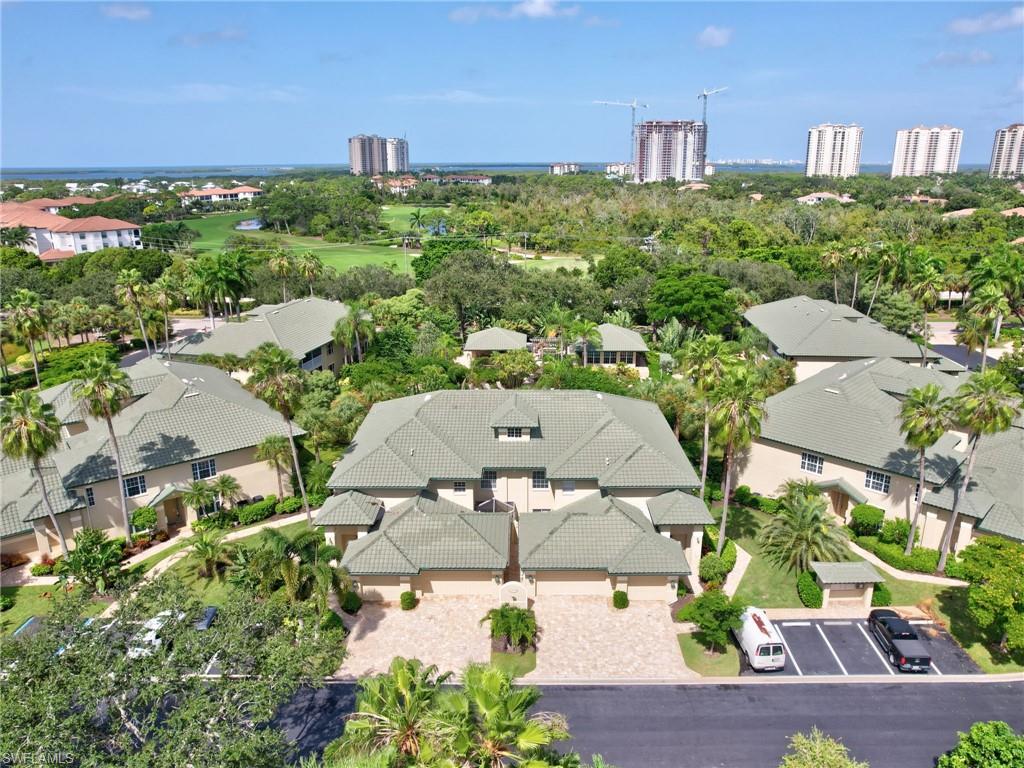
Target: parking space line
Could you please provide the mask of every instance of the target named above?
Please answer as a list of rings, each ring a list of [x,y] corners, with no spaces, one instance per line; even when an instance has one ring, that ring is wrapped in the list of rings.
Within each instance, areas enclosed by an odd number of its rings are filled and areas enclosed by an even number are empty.
[[[848,626],[852,624],[852,621],[834,621],[836,620],[830,621],[827,620],[822,623],[827,626]]]
[[[802,626],[806,627],[811,625],[811,622],[807,621],[789,621],[787,622],[781,622],[781,626],[787,626],[785,627],[796,626]]]
[[[836,662],[839,666],[844,676],[848,676],[849,674],[840,660],[837,654],[822,629],[820,624],[816,624],[815,627],[826,644]]]
[[[862,624],[857,624],[858,628],[876,655],[881,661],[890,675],[896,675],[892,667],[881,653],[873,639],[867,633]]]
[[[778,633],[786,651],[787,657],[791,661],[799,676],[803,676],[803,673],[798,664],[780,628],[776,628]]]
[[[930,662],[930,666],[936,671],[934,672],[938,673],[941,677],[943,674],[940,669],[936,666],[933,660]]]

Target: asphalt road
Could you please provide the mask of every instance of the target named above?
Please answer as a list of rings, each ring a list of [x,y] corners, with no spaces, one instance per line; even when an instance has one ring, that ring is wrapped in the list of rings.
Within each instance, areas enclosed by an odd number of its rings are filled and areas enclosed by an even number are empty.
[[[872,768],[932,768],[936,757],[956,744],[957,734],[979,720],[1002,719],[1019,731],[1024,730],[1024,683],[892,683],[876,684],[806,684],[656,686],[543,686],[542,709],[566,714],[573,737],[571,747],[586,757],[598,753],[618,768],[771,768],[779,763],[790,734],[816,726],[845,743],[856,758],[868,761]],[[304,691],[280,713],[277,724],[296,740],[303,755],[319,750],[342,732],[344,715],[351,711],[354,701],[352,685],[331,685],[317,691]]]

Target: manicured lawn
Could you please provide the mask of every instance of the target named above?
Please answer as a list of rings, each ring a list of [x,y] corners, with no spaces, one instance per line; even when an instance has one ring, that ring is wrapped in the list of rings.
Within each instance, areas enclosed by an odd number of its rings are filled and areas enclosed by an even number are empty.
[[[550,270],[554,270],[560,267],[564,267],[569,270],[578,269],[586,272],[589,266],[587,262],[580,257],[568,256],[552,256],[544,258],[516,260],[513,255],[512,260],[518,265],[527,268]]]
[[[799,607],[800,603],[796,589],[797,574],[776,567],[767,562],[761,555],[760,547],[756,540],[757,533],[769,517],[764,513],[746,508],[730,506],[727,535],[736,541],[737,545],[749,553],[752,559],[735,595],[748,604],[763,608]],[[714,509],[713,514],[720,519],[720,509]]]
[[[692,634],[684,633],[678,635],[678,641],[686,666],[693,671],[703,676],[730,677],[739,675],[740,667],[739,652],[733,643],[728,644],[724,653],[720,652],[712,656],[707,653],[705,647],[696,638],[697,633]]]
[[[444,210],[443,207],[436,206],[432,207],[424,206],[402,205],[387,205],[382,207],[381,216],[381,221],[396,231],[401,232],[406,232],[410,227],[410,215],[417,210],[421,211],[425,217],[432,212]]]
[[[15,599],[15,605],[8,610],[0,613],[0,634],[7,635],[12,633],[26,620],[32,616],[45,616],[51,611],[55,600],[62,598],[62,591],[60,585],[44,585],[42,586],[23,586],[3,587],[1,591],[4,596],[9,596]],[[99,615],[107,606],[106,602],[95,600],[87,605],[85,612],[87,616]]]
[[[536,651],[528,651],[521,654],[492,651],[490,660],[491,664],[497,667],[513,678],[518,678],[534,670],[536,666]]]

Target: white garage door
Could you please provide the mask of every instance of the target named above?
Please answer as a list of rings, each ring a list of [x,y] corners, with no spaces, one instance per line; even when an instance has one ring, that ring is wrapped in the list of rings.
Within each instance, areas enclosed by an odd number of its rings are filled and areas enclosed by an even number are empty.
[[[587,595],[610,596],[612,591],[611,585],[606,573],[598,571],[558,572],[541,572],[536,574],[536,596],[571,595]]]

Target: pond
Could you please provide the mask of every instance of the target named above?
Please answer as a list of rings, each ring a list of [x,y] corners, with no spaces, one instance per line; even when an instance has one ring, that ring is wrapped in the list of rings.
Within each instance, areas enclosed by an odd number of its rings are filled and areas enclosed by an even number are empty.
[[[262,229],[262,222],[258,219],[250,219],[239,222],[235,227],[236,230],[250,231]]]

